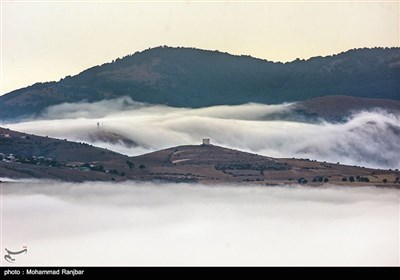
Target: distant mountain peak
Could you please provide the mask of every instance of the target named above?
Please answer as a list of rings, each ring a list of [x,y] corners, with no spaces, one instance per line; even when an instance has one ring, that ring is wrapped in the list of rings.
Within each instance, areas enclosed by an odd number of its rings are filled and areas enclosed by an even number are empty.
[[[204,50],[193,48],[160,46],[135,53],[102,65],[90,68],[75,76],[68,76],[58,82],[40,83],[14,91],[0,97],[2,106],[1,115],[2,120],[21,118],[28,115],[32,116],[40,114],[46,107],[66,102],[77,102],[85,100],[91,102],[127,96],[136,101],[182,107],[201,107],[215,105],[241,104],[251,102],[274,104],[284,102],[300,101],[312,98],[333,95],[390,99],[400,100],[400,48],[367,48],[350,50],[333,56],[315,57],[305,60],[297,60],[287,63],[277,63],[244,55],[233,55],[219,51]]]

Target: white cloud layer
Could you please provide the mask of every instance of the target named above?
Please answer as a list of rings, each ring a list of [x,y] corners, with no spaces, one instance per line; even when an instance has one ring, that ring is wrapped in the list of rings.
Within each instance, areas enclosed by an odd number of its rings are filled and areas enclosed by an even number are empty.
[[[126,182],[119,184],[89,182],[76,184],[47,181],[2,184],[2,247],[11,250],[20,250],[24,244],[28,247],[28,254],[15,256],[17,265],[66,265],[70,266],[85,265],[399,265],[399,190],[371,188],[344,188],[332,186],[324,188],[286,187],[217,186],[213,187],[201,185],[140,183]]]
[[[400,168],[400,116],[381,111],[361,112],[354,114],[347,122],[334,124],[324,122],[312,123],[276,120],[268,120],[268,116],[283,112],[290,113],[291,104],[274,105],[248,104],[236,106],[218,106],[196,109],[141,104],[125,98],[114,100],[108,100],[95,103],[83,103],[65,104],[49,107],[40,119],[7,125],[7,127],[20,131],[78,141],[86,142],[130,155],[135,155],[173,146],[188,144],[199,144],[202,138],[209,137],[213,144],[244,150],[275,157],[298,157],[380,168]],[[137,143],[138,147],[126,147],[122,142],[112,143],[101,142],[90,136],[100,131],[116,133]],[[102,128],[96,128],[99,121]]]

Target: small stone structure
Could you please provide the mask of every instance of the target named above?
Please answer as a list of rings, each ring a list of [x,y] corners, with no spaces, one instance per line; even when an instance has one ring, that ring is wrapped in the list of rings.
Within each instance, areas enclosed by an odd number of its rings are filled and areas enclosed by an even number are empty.
[[[202,144],[205,145],[210,145],[210,139],[208,138],[203,138],[202,140]]]

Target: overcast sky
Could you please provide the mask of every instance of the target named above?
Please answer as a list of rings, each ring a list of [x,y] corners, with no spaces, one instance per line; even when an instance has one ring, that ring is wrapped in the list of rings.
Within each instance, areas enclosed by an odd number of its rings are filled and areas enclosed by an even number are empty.
[[[362,2],[352,1],[330,2],[247,2],[222,2],[218,3],[189,1],[159,2],[54,2],[22,2],[1,0],[1,35],[2,65],[1,94],[39,82],[58,80],[68,75],[74,75],[89,67],[111,61],[115,58],[160,45],[183,46],[222,51],[234,54],[244,54],[275,61],[290,61],[297,58],[308,58],[313,56],[333,54],[355,48],[380,46],[384,47],[399,46],[399,2]]]

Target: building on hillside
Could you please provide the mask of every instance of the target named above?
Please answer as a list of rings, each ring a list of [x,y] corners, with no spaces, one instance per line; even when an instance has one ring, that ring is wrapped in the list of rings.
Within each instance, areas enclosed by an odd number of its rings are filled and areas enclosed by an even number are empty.
[[[210,145],[210,139],[208,138],[203,138],[202,141],[202,145]]]

